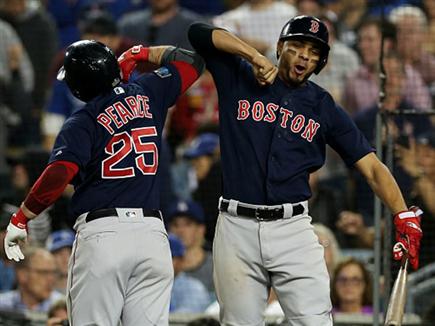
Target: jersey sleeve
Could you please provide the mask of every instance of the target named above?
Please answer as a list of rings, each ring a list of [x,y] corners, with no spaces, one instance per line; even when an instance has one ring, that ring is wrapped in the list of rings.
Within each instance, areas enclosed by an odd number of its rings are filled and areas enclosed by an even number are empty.
[[[157,104],[164,110],[169,108],[174,105],[181,92],[181,77],[177,68],[173,64],[168,64],[161,67],[151,73],[144,74],[137,78],[136,81],[146,92],[152,96]]]
[[[347,113],[333,101],[330,96],[326,96],[322,102],[322,111],[326,116],[326,141],[343,159],[347,166],[351,166],[363,157],[370,153],[375,151],[362,133]]]
[[[91,158],[92,147],[95,142],[96,129],[96,125],[87,111],[87,107],[77,112],[67,119],[57,137],[49,160],[49,164],[56,161],[65,161],[72,162],[78,165],[79,169],[82,170],[87,165]]]

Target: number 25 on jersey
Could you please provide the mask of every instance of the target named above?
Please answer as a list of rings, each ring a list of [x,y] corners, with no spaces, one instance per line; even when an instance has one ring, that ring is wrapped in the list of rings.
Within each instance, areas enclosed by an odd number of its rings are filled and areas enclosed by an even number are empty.
[[[119,163],[127,157],[133,150],[135,154],[135,167],[144,175],[155,175],[158,167],[158,149],[155,142],[146,142],[146,138],[149,137],[157,136],[157,131],[155,127],[144,127],[140,128],[131,129],[131,135],[126,131],[114,135],[106,146],[104,152],[110,156],[102,161],[102,179],[109,179],[134,177],[136,172],[134,166],[119,168],[116,167]],[[152,164],[147,164],[145,161],[145,154],[148,154],[148,156],[152,156]]]

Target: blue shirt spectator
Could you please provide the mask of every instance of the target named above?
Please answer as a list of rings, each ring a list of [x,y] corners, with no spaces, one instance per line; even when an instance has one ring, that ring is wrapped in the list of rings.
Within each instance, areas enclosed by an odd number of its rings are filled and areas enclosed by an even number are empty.
[[[198,280],[185,274],[183,271],[176,276],[174,280],[173,287],[171,295],[170,308],[170,312],[185,313],[200,313],[204,312],[207,307],[210,303],[210,298],[206,289],[204,285]]]
[[[16,278],[15,275],[15,270],[12,264],[8,264],[5,260],[1,259],[0,260],[0,292],[11,290],[14,286]]]
[[[15,264],[16,268],[17,285],[17,289],[0,294],[0,310],[12,310],[18,312],[32,311],[36,312],[47,313],[51,305],[56,301],[64,297],[62,294],[54,290],[54,288],[57,272],[56,264],[53,256],[50,252],[43,248],[27,246],[23,253],[26,259]]]
[[[171,251],[174,270],[174,281],[171,294],[170,309],[170,313],[199,313],[204,312],[207,307],[210,303],[210,298],[206,288],[201,281],[187,275],[182,270],[182,266],[185,248],[181,240],[174,234],[169,234],[169,242]]]
[[[28,307],[23,301],[19,290],[14,290],[0,294],[0,309],[5,310],[24,311],[29,309]],[[39,303],[34,307],[33,307],[32,311],[46,313],[54,302],[64,298],[62,294],[58,292],[52,292],[50,297]]]

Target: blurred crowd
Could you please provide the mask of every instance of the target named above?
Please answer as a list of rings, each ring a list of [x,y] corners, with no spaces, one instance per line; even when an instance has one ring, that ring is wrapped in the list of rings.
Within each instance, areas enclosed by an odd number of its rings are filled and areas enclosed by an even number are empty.
[[[187,38],[187,28],[193,21],[205,21],[232,31],[272,60],[276,60],[276,45],[280,30],[286,21],[297,14],[315,15],[324,21],[329,29],[331,50],[328,63],[320,75],[312,75],[312,80],[328,90],[334,98],[349,114],[371,143],[376,144],[376,131],[380,132],[380,143],[391,164],[391,169],[408,203],[419,205],[424,211],[420,272],[425,275],[407,300],[414,304],[425,298],[425,305],[411,304],[406,310],[428,320],[435,321],[435,127],[434,103],[435,99],[435,0],[388,0],[382,1],[364,0],[66,0],[0,0],[0,305],[0,310],[21,311],[30,310],[49,314],[48,325],[59,325],[66,318],[64,296],[68,260],[74,240],[73,221],[68,206],[73,189],[67,188],[61,199],[29,224],[30,242],[26,249],[26,260],[13,264],[4,257],[3,239],[8,220],[45,166],[55,138],[66,118],[85,105],[72,95],[65,84],[55,79],[62,62],[66,46],[80,39],[93,39],[105,43],[118,55],[133,45],[172,45],[192,49]],[[217,93],[211,75],[206,72],[170,109],[158,171],[161,184],[161,205],[170,239],[175,275],[170,312],[217,314],[218,310],[213,286],[212,245],[221,189],[221,176],[218,129],[219,122]],[[374,233],[374,213],[373,194],[361,176],[345,166],[331,150],[324,167],[310,175],[311,190],[310,212],[319,242],[325,249],[325,258],[330,274],[334,313],[372,314],[372,284]],[[272,290],[267,314],[279,314],[279,306]],[[378,111],[384,112],[382,130],[375,130]],[[136,73],[152,71],[154,66],[139,65]],[[203,320],[201,326],[214,323]]]

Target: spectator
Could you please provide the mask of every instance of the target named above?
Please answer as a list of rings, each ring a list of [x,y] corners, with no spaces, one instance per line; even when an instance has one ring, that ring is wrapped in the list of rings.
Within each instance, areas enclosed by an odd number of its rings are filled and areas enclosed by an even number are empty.
[[[41,110],[44,106],[48,93],[48,75],[49,69],[57,48],[57,31],[54,23],[43,7],[40,7],[36,1],[16,0],[0,0],[0,15],[13,26],[17,32],[30,58],[34,71],[34,87],[32,96],[33,108],[32,115],[34,123],[29,126],[25,133],[33,135],[28,140],[34,144],[38,144],[40,140],[39,135],[39,122]]]
[[[4,249],[4,238],[6,234],[6,230],[10,217],[11,213],[7,209],[7,205],[3,204],[0,208],[0,292],[12,290],[15,286],[16,278],[15,268],[13,263],[7,259]]]
[[[71,230],[66,229],[60,230],[54,232],[48,237],[46,245],[47,249],[52,253],[55,259],[58,273],[57,274],[56,284],[55,286],[56,290],[62,293],[66,293],[68,270],[68,262],[71,255],[73,245],[75,238],[75,233]]]
[[[336,102],[342,105],[343,103],[343,91],[345,87],[347,77],[350,75],[355,73],[359,66],[359,59],[357,53],[351,48],[346,45],[336,38],[336,26],[332,20],[325,16],[321,16],[320,19],[327,25],[329,33],[330,56],[327,64],[321,74],[311,76],[311,80],[315,82],[330,92]]]
[[[398,164],[413,178],[413,185],[411,195],[414,201],[424,212],[422,220],[422,229],[426,232],[427,236],[423,237],[421,242],[420,261],[420,266],[424,266],[431,263],[435,262],[435,239],[433,235],[435,232],[435,203],[433,199],[435,192],[435,131],[434,128],[418,136],[416,140],[411,138],[408,147],[397,145],[396,152],[398,159]]]
[[[423,45],[423,48],[427,51],[433,55],[435,55],[435,2],[432,0],[423,0],[423,7],[425,11],[426,15],[428,19],[428,31],[425,38]]]
[[[69,325],[68,320],[67,307],[66,302],[64,299],[60,299],[52,304],[47,314],[48,319],[47,320],[47,325],[45,326],[67,326]]]
[[[324,256],[329,275],[332,277],[334,271],[341,259],[341,252],[340,247],[333,232],[327,227],[321,224],[313,223],[314,231],[318,237],[319,243],[324,249]]]
[[[392,10],[389,16],[390,21],[396,25],[398,33],[397,38],[397,50],[404,62],[410,65],[420,73],[427,85],[431,85],[435,80],[435,56],[429,53],[423,46],[427,36],[428,30],[428,25],[427,18],[422,10],[415,6],[405,5],[396,8]],[[422,107],[426,109],[428,107]]]
[[[336,224],[338,232],[337,233],[341,234],[342,243],[343,247],[350,248],[366,248],[368,249],[373,248],[375,231],[373,226],[366,226],[363,215],[359,213],[347,210],[343,210],[339,215]]]
[[[28,147],[22,152],[14,156],[10,156],[8,159],[12,167],[11,176],[11,185],[12,187],[2,200],[4,202],[14,206],[16,208],[20,206],[22,199],[36,181],[48,162],[49,157],[49,153],[40,147]],[[41,214],[41,218],[37,220],[33,220],[28,224],[29,240],[38,245],[44,245],[47,238],[51,231],[51,219],[48,211],[45,211]]]
[[[308,202],[310,213],[312,217],[312,223],[317,223],[322,224],[329,228],[333,232],[337,231],[335,223],[339,213],[345,205],[346,192],[342,190],[338,190],[338,186],[331,186],[326,182],[320,181],[320,174],[322,170],[318,170],[310,174],[309,183],[312,193],[312,195]]]
[[[276,39],[280,32],[283,25],[292,17],[296,15],[296,9],[294,6],[284,2],[271,0],[248,0],[238,7],[214,18],[212,23],[216,26],[224,28],[235,34],[272,60],[276,61]]]
[[[296,3],[296,7],[298,14],[303,15],[307,15],[319,17],[322,13],[323,6],[323,2],[320,0],[297,0]]]
[[[170,309],[170,313],[203,313],[210,301],[206,288],[200,281],[185,274],[182,267],[184,258],[185,248],[181,240],[176,236],[170,233],[169,240],[172,256],[174,271],[174,281],[171,294]]]
[[[0,135],[0,173],[6,173],[7,169],[4,158],[7,147],[18,147],[27,141],[27,135],[19,132],[18,128],[22,128],[27,129],[30,118],[32,105],[31,102],[31,93],[34,87],[34,74],[32,65],[26,51],[14,29],[6,21],[0,20]]]
[[[190,160],[193,167],[196,187],[192,193],[193,199],[197,201],[204,208],[206,228],[206,238],[210,243],[213,241],[216,222],[218,214],[218,203],[221,192],[221,182],[222,174],[220,161],[219,142],[219,136],[214,133],[203,133],[193,140],[190,147],[184,152],[184,157]]]
[[[149,0],[149,8],[124,15],[119,22],[120,34],[148,46],[159,44],[178,46],[187,49],[192,49],[187,37],[187,31],[188,27],[191,23],[200,19],[200,16],[188,10],[180,8],[177,0]]]
[[[57,300],[63,298],[62,294],[54,290],[56,274],[57,273],[55,260],[52,254],[45,249],[34,247],[26,247],[24,251],[27,259],[16,263],[16,268],[18,288],[17,289],[0,294],[0,309],[8,309],[23,312],[29,310],[38,312],[47,313],[51,305]]]
[[[199,134],[206,129],[217,130],[219,116],[218,113],[218,98],[216,88],[211,74],[206,70],[200,78],[186,93],[177,103],[177,106],[171,111],[171,120],[168,129],[168,141],[173,148],[184,146]]]
[[[412,107],[406,100],[404,96],[404,92],[406,84],[404,65],[398,56],[391,53],[384,58],[384,65],[387,78],[386,80],[385,89],[386,96],[383,103],[383,109],[387,112],[407,110]],[[403,115],[396,115],[388,118],[388,126],[389,134],[395,143],[402,140],[400,139],[418,135],[431,128],[430,121],[425,116]],[[373,225],[373,194],[369,189],[367,183],[360,177],[356,174],[356,192],[358,195],[356,199],[356,210],[365,216],[365,224],[369,226]],[[358,114],[355,118],[356,124],[370,142],[374,145],[375,141],[375,125],[376,115],[379,109],[378,105],[375,105],[370,108]],[[395,167],[393,171],[400,188],[405,196],[410,194],[412,185],[410,177],[400,168]]]
[[[370,275],[363,263],[353,258],[341,262],[335,269],[332,280],[331,298],[333,305],[333,313],[354,313],[371,314],[373,313],[372,300],[372,284]]]
[[[362,64],[360,68],[352,75],[348,77],[344,94],[344,105],[347,111],[354,115],[369,108],[377,103],[379,96],[379,60],[381,49],[381,29],[384,29],[384,51],[385,55],[393,53],[396,45],[396,28],[390,23],[383,23],[380,19],[372,18],[364,21],[358,29],[358,48],[361,56]],[[432,103],[428,88],[424,83],[420,74],[409,65],[405,65],[405,84],[403,88],[404,97],[409,104],[414,108],[420,110],[426,110],[431,107]]]
[[[65,49],[61,49],[56,56],[53,62],[52,68],[51,79],[53,79],[52,90],[51,94],[44,111],[42,122],[42,130],[44,142],[44,146],[47,150],[51,150],[56,136],[64,122],[72,113],[83,107],[85,103],[73,96],[66,84],[54,78],[63,63],[65,53]],[[115,20],[107,13],[98,11],[89,13],[80,21],[80,25],[81,38],[99,41],[105,44],[114,51],[115,55],[119,56],[126,50],[134,45],[131,41],[119,35]]]
[[[350,1],[334,0],[328,1],[329,2],[338,3],[342,5],[339,12],[337,14],[338,19],[337,20],[338,25],[337,38],[350,47],[355,48],[355,46],[357,39],[356,31],[358,26],[366,19],[368,0],[356,0]]]
[[[211,298],[214,296],[214,288],[212,276],[213,274],[213,265],[211,251],[205,250],[206,242],[205,237],[206,229],[203,209],[199,204],[193,201],[188,201],[178,200],[169,209],[168,217],[169,225],[169,231],[178,237],[182,242],[185,249],[183,260],[182,269],[187,275],[196,279],[200,280],[207,289]]]

